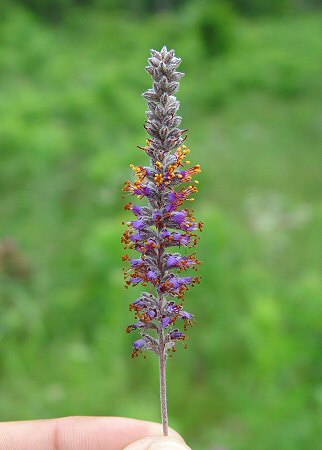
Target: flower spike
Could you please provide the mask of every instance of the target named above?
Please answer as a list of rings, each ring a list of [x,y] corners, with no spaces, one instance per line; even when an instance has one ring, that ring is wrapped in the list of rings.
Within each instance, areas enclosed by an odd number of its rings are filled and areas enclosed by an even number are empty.
[[[200,165],[190,166],[190,161],[186,159],[190,152],[185,144],[187,129],[180,130],[181,117],[177,115],[180,104],[174,94],[178,91],[183,74],[177,70],[182,60],[175,56],[175,51],[163,47],[160,52],[152,50],[146,70],[152,77],[153,87],[142,94],[148,105],[144,127],[149,136],[145,146],[137,146],[150,157],[150,166],[130,166],[134,173],[134,180],[125,182],[123,192],[145,202],[142,206],[132,202],[126,204],[124,209],[133,211],[135,219],[128,222],[122,240],[125,249],[136,250],[140,256],[131,258],[127,253],[122,259],[129,262],[130,268],[124,271],[126,287],[140,285],[149,289],[130,305],[130,310],[134,311],[136,322],[127,328],[127,332],[140,331],[140,338],[133,343],[133,358],[148,350],[158,354],[160,366],[161,409],[164,435],[168,435],[168,424],[166,394],[166,360],[176,349],[177,343],[185,341],[187,327],[193,324],[194,316],[183,309],[185,292],[201,281],[199,276],[182,276],[181,272],[196,268],[201,263],[191,249],[197,245],[198,239],[196,232],[202,230],[203,223],[196,220],[191,210],[184,206],[185,202],[194,200],[192,196],[198,192],[197,180],[193,181],[193,176],[200,173]],[[185,333],[179,330],[181,323]]]

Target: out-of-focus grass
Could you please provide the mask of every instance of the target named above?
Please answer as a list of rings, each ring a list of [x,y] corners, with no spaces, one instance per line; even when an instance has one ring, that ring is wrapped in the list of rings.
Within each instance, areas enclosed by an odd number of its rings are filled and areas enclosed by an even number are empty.
[[[118,16],[74,14],[62,25],[49,28],[19,9],[14,9],[0,29],[1,98],[0,107],[1,270],[0,299],[0,419],[5,420],[76,414],[126,415],[159,421],[158,379],[156,358],[130,360],[131,338],[123,331],[132,318],[126,307],[137,293],[123,289],[120,240],[121,222],[128,214],[122,210],[121,191],[123,180],[129,176],[129,163],[145,161],[135,145],[144,143],[144,102],[139,95],[151,83],[143,71],[149,48],[168,44],[184,59],[182,70],[187,72],[180,94],[185,127],[190,127],[191,160],[202,164],[201,188],[195,207],[197,216],[207,224],[200,243],[203,283],[187,296],[187,308],[198,316],[187,352],[181,351],[168,364],[170,423],[183,433],[195,448],[312,450],[319,448],[322,436],[319,427],[322,417],[321,354],[322,283],[319,274],[319,230],[322,222],[318,160],[321,149],[321,82],[318,64],[322,56],[320,34],[321,16],[236,22],[235,43],[230,53],[212,60],[202,58],[201,45],[188,16],[163,16],[130,22]]]

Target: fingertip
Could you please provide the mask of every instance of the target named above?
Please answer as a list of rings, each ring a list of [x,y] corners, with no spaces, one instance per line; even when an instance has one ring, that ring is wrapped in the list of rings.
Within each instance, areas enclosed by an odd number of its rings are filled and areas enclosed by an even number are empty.
[[[131,444],[123,450],[191,450],[184,442],[182,438],[178,441],[178,440],[171,437],[162,437],[159,436],[155,437],[150,437],[142,439]]]
[[[149,424],[149,428],[147,434],[149,436],[157,436],[162,437],[163,435],[163,429],[161,424],[150,422]],[[168,437],[178,441],[181,442],[185,443],[185,442],[181,435],[176,431],[172,428],[169,428]]]

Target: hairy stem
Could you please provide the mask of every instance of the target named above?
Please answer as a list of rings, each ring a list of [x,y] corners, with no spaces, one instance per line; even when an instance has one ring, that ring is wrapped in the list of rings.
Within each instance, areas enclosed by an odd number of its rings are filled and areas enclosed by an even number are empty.
[[[159,312],[160,318],[159,333],[159,352],[160,374],[160,392],[161,408],[161,412],[163,431],[164,436],[168,436],[168,422],[167,399],[166,372],[166,356],[164,330],[162,326],[162,313],[164,300],[162,295],[159,295]],[[160,238],[160,231],[164,225],[161,222],[157,227],[158,239],[160,246],[158,252],[158,266],[160,273],[160,277],[163,278],[164,272],[162,263],[164,251],[164,248]],[[163,206],[162,205],[162,199],[159,200],[159,207]]]
[[[160,391],[161,407],[161,411],[163,431],[164,436],[168,436],[168,420],[167,401],[167,397],[166,374],[166,355],[164,343],[164,331],[161,326],[160,334],[159,332],[160,352]]]

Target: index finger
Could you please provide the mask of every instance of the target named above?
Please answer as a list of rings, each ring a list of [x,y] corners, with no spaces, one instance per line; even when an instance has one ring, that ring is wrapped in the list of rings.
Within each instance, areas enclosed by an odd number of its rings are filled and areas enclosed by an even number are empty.
[[[63,418],[31,421],[11,422],[6,422],[0,423],[0,450],[123,450],[126,446],[135,441],[147,436],[162,435],[162,429],[161,424],[133,419],[118,417],[67,417]],[[184,441],[174,430],[170,430],[169,435],[180,440]]]

